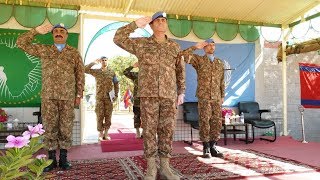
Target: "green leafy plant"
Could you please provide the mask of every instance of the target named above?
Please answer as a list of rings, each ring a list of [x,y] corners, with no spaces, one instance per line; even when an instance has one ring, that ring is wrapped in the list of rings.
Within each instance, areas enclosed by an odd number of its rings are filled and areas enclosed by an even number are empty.
[[[118,97],[122,97],[125,93],[128,88],[129,88],[132,93],[133,91],[134,86],[132,80],[128,79],[123,73],[123,71],[134,63],[137,59],[135,56],[131,55],[127,57],[121,56],[117,56],[110,59],[110,63],[107,65],[112,69],[114,70],[121,85],[120,88],[120,96]]]
[[[47,160],[46,155],[42,154],[35,156],[35,154],[44,146],[42,143],[42,137],[41,135],[45,132],[42,128],[42,124],[39,124],[33,127],[28,125],[28,130],[23,133],[22,136],[17,137],[10,135],[7,138],[8,143],[4,146],[8,149],[4,152],[0,151],[0,180],[17,179],[17,178],[22,179],[27,179],[40,180],[45,179],[43,172],[44,168],[51,164],[53,160]]]

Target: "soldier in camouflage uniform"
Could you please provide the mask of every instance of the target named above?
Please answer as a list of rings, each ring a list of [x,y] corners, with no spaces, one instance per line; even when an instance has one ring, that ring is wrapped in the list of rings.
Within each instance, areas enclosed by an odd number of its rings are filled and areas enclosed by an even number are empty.
[[[119,82],[114,71],[107,66],[107,57],[103,57],[85,66],[85,73],[90,74],[95,77],[96,81],[96,105],[95,110],[97,118],[97,129],[99,132],[99,140],[105,140],[109,139],[108,132],[110,128],[111,124],[111,119],[113,108],[113,102],[115,102],[117,98],[119,90]],[[101,69],[91,69],[91,67],[101,62]],[[115,97],[112,99],[110,99],[109,92],[113,90],[114,88]]]
[[[198,78],[198,87],[197,91],[199,116],[199,129],[200,139],[203,143],[203,153],[204,157],[209,158],[212,156],[217,157],[223,157],[222,153],[217,150],[215,146],[217,142],[220,138],[220,133],[222,126],[221,111],[221,107],[224,100],[225,93],[224,72],[224,65],[222,61],[218,58],[214,57],[215,47],[215,42],[211,39],[209,39],[204,42],[198,43],[194,46],[187,49],[183,51],[185,61],[193,66],[197,72]],[[206,55],[202,56],[192,53],[197,49],[204,49]]]
[[[180,48],[178,44],[168,38],[165,34],[168,27],[166,14],[162,12],[157,12],[152,17],[146,17],[140,18],[133,22],[125,26],[118,29],[114,38],[114,42],[119,46],[129,52],[137,56],[139,64],[139,78],[138,97],[140,97],[140,105],[142,126],[143,130],[144,146],[144,154],[147,160],[147,172],[144,179],[156,179],[157,169],[155,162],[155,157],[160,156],[160,175],[168,179],[180,179],[170,168],[169,160],[172,149],[173,132],[176,118],[176,106],[183,103],[185,88],[185,65],[179,56]],[[149,23],[154,34],[148,38],[131,38],[128,36],[138,28],[143,28]]]
[[[44,138],[45,148],[48,149],[49,158],[54,161],[43,171],[49,171],[57,167],[56,153],[56,149],[60,149],[60,153],[59,166],[64,170],[72,168],[70,164],[67,160],[67,149],[71,148],[72,140],[72,133],[74,116],[74,107],[80,105],[80,100],[83,96],[84,84],[84,67],[82,59],[78,51],[65,43],[68,37],[68,32],[63,24],[58,24],[52,27],[51,24],[39,26],[19,36],[16,42],[17,46],[29,54],[40,58],[42,66],[42,80],[41,103],[41,112],[45,131]],[[53,35],[54,45],[48,45],[36,44],[32,42],[37,34],[45,34],[51,31]]]
[[[134,122],[134,127],[136,130],[136,138],[141,138],[140,127],[141,127],[140,110],[140,99],[141,98],[137,97],[138,87],[138,72],[132,72],[132,69],[138,67],[138,62],[136,62],[136,63],[131,66],[130,66],[124,70],[123,74],[127,77],[132,80],[134,84],[133,100],[133,104]]]

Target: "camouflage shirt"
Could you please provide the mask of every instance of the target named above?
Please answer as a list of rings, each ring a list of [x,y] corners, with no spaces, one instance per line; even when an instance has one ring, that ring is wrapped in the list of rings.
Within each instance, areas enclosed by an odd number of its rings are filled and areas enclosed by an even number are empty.
[[[177,98],[177,93],[181,94],[185,92],[185,66],[183,60],[178,56],[180,49],[179,45],[175,42],[167,38],[165,42],[158,43],[154,36],[147,38],[129,38],[130,33],[134,32],[134,30],[138,28],[134,22],[118,29],[114,37],[114,42],[119,46],[129,52],[137,56],[139,63],[139,80],[138,97],[150,97],[173,98]]]
[[[194,54],[193,55],[193,51],[197,49],[195,47],[191,47],[183,51],[183,55],[185,59],[186,63],[188,63],[192,65],[195,69],[197,73],[197,79],[198,83],[197,92],[197,97],[202,99],[206,99],[219,100],[225,96],[224,70],[224,66],[223,61],[217,58],[212,62],[210,60],[205,54],[205,56],[201,56]]]
[[[111,69],[107,67],[104,70],[100,69],[91,69],[92,66],[96,64],[94,62],[85,66],[85,73],[91,74],[91,75],[95,77],[96,81],[96,97],[97,99],[106,98],[110,98],[109,96],[109,92],[113,90],[114,87],[115,94],[117,97],[119,90],[119,83],[117,82],[114,83],[113,80],[116,76],[115,72]]]
[[[84,79],[84,67],[82,59],[78,51],[74,48],[68,45],[60,52],[55,45],[50,45],[36,44],[32,43],[34,36],[38,34],[36,30],[33,29],[19,36],[16,42],[17,46],[29,54],[40,58],[42,65],[42,89],[41,96],[42,98],[62,100],[72,100],[77,95],[82,97],[83,93],[85,80]]]
[[[138,90],[138,72],[132,72],[130,71],[134,68],[131,66],[127,68],[126,68],[123,73],[125,76],[132,80],[134,84],[134,88],[133,95],[134,99],[133,106],[139,107],[140,105],[140,100],[137,96]]]

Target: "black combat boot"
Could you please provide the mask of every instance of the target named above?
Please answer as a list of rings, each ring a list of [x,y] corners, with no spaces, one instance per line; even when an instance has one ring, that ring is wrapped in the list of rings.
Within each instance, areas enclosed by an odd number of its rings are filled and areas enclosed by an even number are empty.
[[[64,170],[69,170],[71,168],[71,164],[67,161],[67,150],[65,149],[60,149],[59,166],[61,168]]]
[[[52,160],[52,163],[48,166],[45,168],[44,168],[43,172],[48,172],[52,170],[57,167],[56,152],[56,150],[50,150],[49,152],[48,150],[48,155],[49,157],[47,158]]]
[[[212,157],[219,157],[223,158],[223,154],[217,150],[215,146],[217,143],[216,141],[210,141],[210,152]]]
[[[203,158],[211,158],[210,152],[210,148],[209,150],[210,146],[209,142],[203,142]]]

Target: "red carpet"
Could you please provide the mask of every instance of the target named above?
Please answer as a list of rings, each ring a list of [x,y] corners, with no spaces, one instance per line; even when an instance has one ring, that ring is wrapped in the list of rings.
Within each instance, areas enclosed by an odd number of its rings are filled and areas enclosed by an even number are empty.
[[[130,151],[143,150],[143,140],[141,139],[136,139],[134,133],[116,133],[114,134],[109,134],[109,135],[111,139],[110,140],[102,141],[100,142],[101,146],[102,152],[107,152],[126,151]]]
[[[243,179],[251,177],[259,177],[270,176],[280,174],[296,174],[308,172],[319,172],[319,168],[313,167],[294,161],[264,154],[250,150],[243,151],[237,150],[229,150],[223,152],[226,158],[222,159],[218,158],[204,159],[199,156],[191,154],[181,154],[173,155],[171,162],[174,171],[183,179]],[[62,171],[58,169],[52,172],[45,174],[52,179],[101,179],[143,179],[143,176],[146,170],[146,160],[141,156],[133,156],[134,157],[92,160],[84,160],[72,161],[73,169],[66,171]]]

